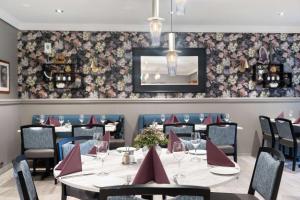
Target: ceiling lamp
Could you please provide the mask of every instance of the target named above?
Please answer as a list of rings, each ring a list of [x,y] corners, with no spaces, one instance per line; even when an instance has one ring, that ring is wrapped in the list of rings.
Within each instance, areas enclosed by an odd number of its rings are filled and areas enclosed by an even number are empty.
[[[175,3],[175,14],[178,15],[185,15],[185,10],[186,0],[176,0]]]
[[[148,18],[150,29],[152,43],[150,44],[154,47],[156,47],[160,45],[160,40],[162,28],[162,22],[164,19],[159,17],[159,0],[152,0],[152,17]]]
[[[167,61],[167,65],[168,71],[169,76],[175,76],[177,72],[177,52],[175,48],[176,43],[175,42],[175,33],[173,33],[173,4],[172,0],[171,1],[171,31],[168,36],[169,49],[168,49],[166,57]]]

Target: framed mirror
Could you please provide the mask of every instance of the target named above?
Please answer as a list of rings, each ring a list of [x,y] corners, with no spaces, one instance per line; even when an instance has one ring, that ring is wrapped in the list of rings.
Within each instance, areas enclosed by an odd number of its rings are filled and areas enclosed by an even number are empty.
[[[196,48],[178,49],[177,65],[176,72],[175,74],[170,74],[168,70],[167,64],[166,53],[167,49],[159,48],[133,48],[133,92],[141,93],[142,92],[181,92],[190,93],[205,92],[206,80],[206,50],[203,48]]]

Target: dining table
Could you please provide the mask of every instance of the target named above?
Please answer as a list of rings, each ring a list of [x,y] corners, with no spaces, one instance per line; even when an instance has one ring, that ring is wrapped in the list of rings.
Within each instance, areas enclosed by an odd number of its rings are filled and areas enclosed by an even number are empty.
[[[205,124],[195,124],[195,131],[206,131],[207,125]],[[163,125],[161,124],[152,124],[148,127],[156,128],[158,130],[163,131]],[[239,130],[243,130],[243,127],[239,126],[236,128]]]
[[[135,162],[128,165],[122,164],[122,158],[124,153],[117,150],[110,150],[108,155],[105,159],[103,170],[108,174],[98,174],[100,171],[100,163],[101,161],[92,155],[81,155],[82,171],[59,177],[60,171],[54,168],[54,175],[56,179],[64,185],[75,190],[96,193],[101,192],[101,187],[131,184],[145,156],[145,152],[141,150],[134,151]],[[167,149],[162,148],[158,153],[171,184],[213,187],[224,184],[235,179],[239,176],[240,168],[237,162],[232,169],[236,173],[226,172],[227,166],[222,171],[222,167],[212,166],[207,164],[206,155],[204,154],[198,155],[193,155],[187,152],[182,161],[179,168],[178,162],[172,153],[169,153]],[[181,178],[177,178],[176,173],[184,174]]]

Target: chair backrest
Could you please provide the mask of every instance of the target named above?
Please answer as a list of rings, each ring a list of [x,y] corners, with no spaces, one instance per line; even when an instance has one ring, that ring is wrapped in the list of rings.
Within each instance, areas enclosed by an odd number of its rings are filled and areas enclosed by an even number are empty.
[[[207,138],[208,136],[214,144],[219,145],[236,145],[237,126],[237,124],[235,123],[215,123],[207,125],[207,131],[206,129],[207,134]]]
[[[190,123],[177,123],[175,124],[164,124],[163,127],[163,132],[167,135],[169,135],[170,131],[172,130],[177,136],[181,138],[185,138],[190,139],[191,135],[191,133],[195,131],[195,125]]]
[[[19,195],[21,200],[38,200],[38,198],[36,190],[30,171],[27,161],[24,155],[20,155],[12,162],[13,164],[13,172],[16,182]]]
[[[263,134],[268,134],[273,136],[273,131],[270,118],[266,116],[259,116],[260,126],[261,124],[261,129]]]
[[[282,118],[276,118],[275,121],[278,134],[280,138],[290,139],[291,140],[295,140],[296,142],[296,138],[294,134],[294,130],[292,124],[292,122],[290,120]]]
[[[254,170],[249,188],[248,193],[254,195],[256,190],[265,200],[276,200],[280,184],[285,160],[283,154],[275,149],[267,147],[261,147],[258,154],[255,165]]]
[[[106,200],[110,197],[116,196],[121,197],[121,196],[125,197],[127,196],[128,197],[124,199],[137,199],[130,195],[153,195],[172,196],[176,196],[180,198],[174,198],[176,199],[181,199],[180,197],[188,197],[186,198],[181,198],[183,199],[208,200],[210,199],[210,189],[206,187],[194,186],[185,186],[165,184],[146,184],[148,185],[142,184],[144,185],[127,185],[108,187],[100,188],[99,199],[100,200]],[[121,198],[119,199],[123,199],[125,198]]]
[[[79,137],[74,137],[64,138],[58,141],[56,147],[57,145],[56,152],[57,150],[56,156],[57,154],[57,161],[59,161],[63,160],[66,155],[71,151],[74,146],[74,144],[73,143],[77,141],[88,141],[93,139],[93,137],[91,136],[77,136]],[[90,143],[81,143],[80,145],[81,149],[80,147],[81,154],[87,154],[94,144],[93,142],[88,142]]]
[[[105,125],[100,124],[96,124],[94,125],[73,125],[72,128],[72,137],[85,136],[93,136],[95,132],[96,133],[100,133],[104,134],[105,132]]]
[[[21,140],[22,152],[23,154],[26,149],[54,149],[55,147],[55,142],[56,138],[55,134],[55,130],[53,126],[35,125],[27,125],[25,126],[21,126]]]

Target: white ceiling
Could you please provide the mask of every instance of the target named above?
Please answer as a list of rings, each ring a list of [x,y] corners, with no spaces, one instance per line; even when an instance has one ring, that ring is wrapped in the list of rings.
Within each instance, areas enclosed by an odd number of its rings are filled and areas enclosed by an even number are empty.
[[[35,30],[96,30],[103,31],[107,30],[118,31],[148,31],[147,22],[147,18],[151,16],[151,6],[152,0],[1,0],[0,7],[0,18],[22,30],[30,29]],[[186,16],[176,16],[174,20],[174,27],[175,31],[206,31],[241,32],[300,32],[300,0],[187,0]],[[170,0],[160,0],[160,16],[166,19],[164,26],[165,31],[168,31],[170,3]],[[61,14],[55,13],[55,9],[63,9],[65,13]],[[286,14],[282,17],[277,14],[282,11]]]

